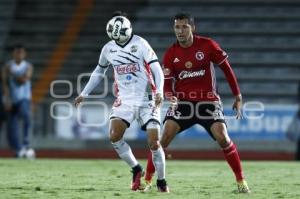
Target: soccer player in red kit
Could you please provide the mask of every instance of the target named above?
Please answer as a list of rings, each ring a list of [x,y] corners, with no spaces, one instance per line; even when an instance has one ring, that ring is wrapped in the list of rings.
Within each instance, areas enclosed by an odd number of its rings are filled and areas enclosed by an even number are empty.
[[[200,36],[194,33],[195,29],[194,20],[189,14],[182,13],[175,16],[174,21],[174,30],[177,40],[166,52],[163,60],[165,80],[165,84],[164,88],[165,96],[172,104],[166,114],[161,142],[162,147],[166,148],[176,135],[195,124],[199,124],[203,126],[213,139],[216,140],[222,149],[226,160],[230,166],[236,178],[238,191],[242,193],[249,193],[250,191],[244,177],[238,152],[236,146],[228,135],[223,113],[222,103],[216,88],[216,80],[214,68],[214,64],[218,65],[223,71],[230,86],[235,99],[233,106],[238,120],[241,116],[242,98],[235,75],[227,59],[227,55],[216,42],[209,38]],[[145,177],[146,185],[145,192],[151,187],[152,176],[155,171],[150,154],[148,157],[147,169]]]

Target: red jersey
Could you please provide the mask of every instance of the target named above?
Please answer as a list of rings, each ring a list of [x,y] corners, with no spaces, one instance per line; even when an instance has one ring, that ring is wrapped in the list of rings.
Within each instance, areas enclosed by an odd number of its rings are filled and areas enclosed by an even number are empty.
[[[234,74],[227,60],[227,55],[225,51],[223,51],[217,43],[211,39],[194,35],[193,43],[191,47],[185,48],[181,47],[178,42],[173,44],[166,52],[163,61],[165,80],[165,85],[164,90],[167,96],[170,95],[170,92],[180,100],[195,101],[219,101],[220,98],[217,92],[214,64],[218,64],[223,71],[231,87],[233,94],[236,95],[240,94],[239,88]],[[175,79],[175,85],[172,84]]]

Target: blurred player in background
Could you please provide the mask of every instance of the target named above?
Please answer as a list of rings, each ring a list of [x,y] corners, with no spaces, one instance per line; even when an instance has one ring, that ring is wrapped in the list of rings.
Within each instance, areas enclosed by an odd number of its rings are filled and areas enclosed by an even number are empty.
[[[5,114],[3,101],[3,97],[2,92],[3,94],[2,89],[3,91],[2,86],[3,86],[2,83],[2,68],[0,71],[0,79],[1,83],[0,90],[0,132],[1,134],[2,133],[2,125],[5,119]],[[0,134],[0,136],[2,135]]]
[[[242,98],[236,78],[227,59],[227,55],[216,42],[211,39],[194,34],[195,30],[194,18],[187,14],[182,13],[175,16],[174,21],[174,29],[177,41],[166,51],[163,62],[165,81],[164,89],[166,98],[171,101],[171,106],[167,112],[165,117],[163,135],[161,139],[162,148],[166,148],[175,136],[195,124],[200,124],[205,128],[212,138],[216,140],[222,149],[226,160],[232,169],[235,175],[239,192],[248,193],[249,189],[244,177],[238,152],[236,146],[228,135],[223,113],[222,103],[216,89],[216,81],[214,68],[213,64],[217,64],[223,71],[230,86],[235,99],[233,109],[237,111],[237,118],[241,117]],[[149,155],[145,179],[148,184],[145,191],[151,187],[151,179],[155,169],[152,163],[151,157]]]
[[[160,107],[163,100],[163,87],[164,79],[162,70],[155,53],[146,40],[136,35],[132,34],[132,29],[130,21],[120,13],[116,13],[114,17],[107,23],[107,31],[108,35],[112,40],[107,43],[102,49],[98,63],[82,93],[75,99],[75,106],[78,106],[89,93],[98,85],[105,73],[108,67],[113,67],[117,93],[117,98],[113,106],[110,118],[110,128],[109,130],[111,143],[121,159],[125,161],[132,169],[133,176],[131,189],[135,191],[141,189],[141,178],[143,175],[143,169],[134,156],[130,147],[123,138],[125,131],[135,119],[140,123],[142,129],[147,131],[149,148],[150,147],[154,165],[157,171],[157,187],[159,192],[169,192],[165,177],[165,157],[164,152],[159,142],[160,124]]]
[[[297,143],[296,144],[295,160],[296,160],[300,161],[300,82],[299,80],[298,86],[297,101],[298,109],[295,116],[294,117],[291,122],[289,126],[288,127],[286,134],[287,138],[293,142]]]
[[[26,51],[25,47],[21,45],[18,45],[13,48],[13,59],[7,62],[3,68],[2,75],[4,107],[7,112],[9,112],[8,117],[8,121],[7,125],[8,131],[8,140],[11,148],[15,150],[17,157],[26,157],[28,150],[32,155],[32,149],[28,147],[30,146],[29,134],[31,123],[31,80],[33,69],[32,64],[25,60],[26,56]],[[20,127],[19,124],[19,118],[21,118],[23,122],[23,131],[22,142],[20,145],[20,140],[18,131]]]

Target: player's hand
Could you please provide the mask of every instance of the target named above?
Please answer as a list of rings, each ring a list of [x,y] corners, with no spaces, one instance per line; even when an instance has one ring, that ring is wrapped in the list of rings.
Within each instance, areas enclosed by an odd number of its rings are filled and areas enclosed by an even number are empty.
[[[76,108],[77,108],[84,99],[84,97],[80,95],[79,96],[75,98],[74,104]]]
[[[156,108],[160,107],[163,101],[163,99],[162,94],[158,93],[157,93],[154,98],[155,106]]]
[[[10,98],[5,95],[3,97],[3,103],[4,109],[6,112],[10,112],[12,109],[12,104]]]
[[[175,111],[177,109],[178,105],[178,101],[177,97],[173,96],[169,97],[171,98],[168,98],[170,104],[169,109],[172,109],[170,110]]]
[[[12,110],[12,106],[11,103],[4,103],[4,109],[6,112],[10,112]]]
[[[243,118],[241,110],[242,108],[242,97],[241,95],[237,95],[233,104],[232,108],[235,112],[236,110],[236,119],[241,119]]]

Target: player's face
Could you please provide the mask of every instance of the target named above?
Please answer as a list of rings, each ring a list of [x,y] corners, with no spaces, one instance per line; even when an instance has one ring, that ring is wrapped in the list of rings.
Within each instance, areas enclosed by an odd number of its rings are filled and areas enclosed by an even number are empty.
[[[18,48],[14,49],[13,53],[13,57],[16,61],[20,61],[24,59],[26,55],[26,52],[24,48]]]
[[[181,43],[186,43],[191,41],[194,29],[194,26],[193,26],[188,23],[188,19],[176,19],[174,23],[174,31],[178,41]]]

